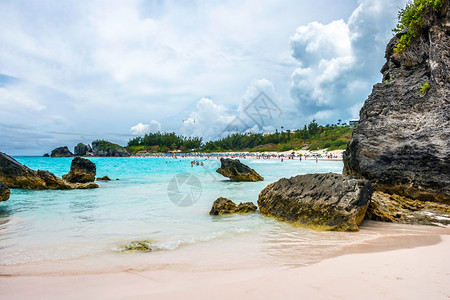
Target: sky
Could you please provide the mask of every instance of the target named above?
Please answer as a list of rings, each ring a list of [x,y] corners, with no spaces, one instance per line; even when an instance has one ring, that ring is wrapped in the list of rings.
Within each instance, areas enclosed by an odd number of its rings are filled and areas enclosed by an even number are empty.
[[[301,128],[313,119],[322,124],[332,124],[357,118],[361,107],[375,83],[380,82],[386,44],[392,38],[398,9],[405,6],[405,0],[226,0],[216,1],[178,0],[76,1],[42,0],[36,1],[0,0],[0,151],[13,155],[42,155],[59,146],[68,146],[71,151],[78,142],[89,143],[98,138],[125,145],[129,139],[150,132],[174,132],[188,136],[199,136],[206,140],[216,139],[232,132],[265,132]]]

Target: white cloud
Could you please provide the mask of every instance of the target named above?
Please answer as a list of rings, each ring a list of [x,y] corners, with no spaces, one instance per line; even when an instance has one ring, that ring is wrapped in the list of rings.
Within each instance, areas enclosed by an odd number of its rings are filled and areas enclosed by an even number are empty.
[[[314,22],[298,27],[296,32],[291,38],[290,42],[293,57],[297,59],[299,64],[292,74],[291,96],[296,101],[296,105],[305,119],[317,118],[321,122],[334,122],[338,119],[345,119],[353,117],[370,92],[371,85],[380,80],[381,76],[379,70],[383,64],[384,50],[388,41],[392,36],[391,30],[394,26],[397,8],[403,5],[403,0],[392,1],[388,0],[375,1],[361,0],[346,23],[342,19],[325,24]]]
[[[153,120],[148,124],[138,123],[138,124],[130,128],[130,132],[131,131],[133,135],[142,135],[153,132],[151,133],[160,132],[161,130],[161,124],[157,121]]]

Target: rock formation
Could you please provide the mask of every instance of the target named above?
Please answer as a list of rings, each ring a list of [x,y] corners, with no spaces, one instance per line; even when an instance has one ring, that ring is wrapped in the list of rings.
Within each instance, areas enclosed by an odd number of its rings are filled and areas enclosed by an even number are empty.
[[[90,160],[79,157],[75,157],[72,161],[70,170],[68,174],[62,176],[63,179],[71,183],[81,183],[94,182],[96,173],[96,167],[95,163],[91,162]]]
[[[397,195],[391,195],[381,192],[376,191],[372,194],[372,198],[366,214],[366,219],[387,222],[409,224],[432,225],[441,225],[445,226],[450,224],[450,206],[442,203],[426,201],[414,200]]]
[[[221,166],[216,172],[226,177],[230,178],[231,181],[253,181],[251,182],[257,181],[261,181],[265,179],[261,176],[254,170],[242,163],[238,159],[220,158]]]
[[[106,175],[102,177],[97,177],[97,179],[95,180],[100,181],[111,181],[111,179]]]
[[[348,231],[357,231],[359,225],[363,219],[370,201],[372,191],[372,187],[369,180],[355,179],[332,173],[316,174],[298,175],[289,179],[283,178],[276,182],[269,185],[259,194],[258,205],[262,214],[274,217],[280,220],[311,228],[325,230]]]
[[[67,146],[63,146],[65,147],[59,147],[54,149],[51,153],[51,157],[71,157],[75,155],[71,152],[70,151]]]
[[[125,148],[119,145],[110,142],[99,140],[97,140],[92,142],[92,150],[94,155],[97,156],[119,157],[127,157],[131,155],[126,151],[126,149]]]
[[[447,0],[440,12],[434,12],[430,7],[426,7],[426,12],[422,19],[422,29],[419,34],[403,52],[399,53],[394,50],[402,33],[394,36],[387,46],[385,56],[387,62],[382,68],[383,82],[375,85],[371,94],[365,102],[360,112],[360,121],[344,154],[344,174],[369,179],[373,184],[375,190],[391,194],[395,194],[417,200],[429,200],[450,204],[450,15],[449,2]]]
[[[0,183],[0,202],[8,200],[10,196],[10,191],[8,187],[6,186],[1,182]]]
[[[92,152],[92,149],[90,145],[86,145],[82,143],[78,143],[74,148],[74,155],[77,156],[82,156],[87,155],[87,154]]]
[[[250,202],[241,203],[237,205],[232,201],[226,198],[220,197],[214,201],[213,205],[210,212],[208,213],[211,215],[219,215],[237,213],[248,213],[256,211],[257,207],[257,206]]]
[[[17,188],[37,190],[54,189],[75,189],[96,188],[99,186],[94,183],[89,183],[81,184],[83,183],[73,184],[68,182],[56,176],[50,172],[41,170],[35,171],[23,165],[11,157],[5,154],[0,152],[0,181],[9,188]]]

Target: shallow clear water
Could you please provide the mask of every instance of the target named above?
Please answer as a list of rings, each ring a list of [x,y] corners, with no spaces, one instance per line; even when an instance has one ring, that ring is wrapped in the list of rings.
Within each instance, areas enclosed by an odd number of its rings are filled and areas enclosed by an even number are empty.
[[[285,160],[282,164],[279,160],[242,160],[265,178],[263,182],[232,183],[214,171],[220,163],[217,159],[202,160],[206,165],[191,167],[191,159],[135,158],[90,158],[97,166],[97,177],[106,175],[115,180],[108,182],[99,182],[100,188],[88,190],[46,191],[13,190],[9,200],[0,204],[0,265],[2,274],[36,274],[100,272],[153,268],[198,269],[244,267],[256,266],[262,262],[282,265],[311,263],[338,252],[348,245],[376,238],[380,234],[369,226],[358,233],[318,232],[289,225],[262,216],[258,213],[244,215],[208,216],[213,201],[219,197],[226,197],[237,203],[250,201],[256,204],[259,192],[267,185],[283,177],[288,177],[306,173],[331,172],[342,173],[343,162]],[[19,161],[33,169],[46,169],[60,177],[69,171],[72,158],[15,157]],[[156,251],[149,253],[122,253],[119,248],[124,244],[141,239],[152,239]],[[400,232],[407,230],[399,227]]]

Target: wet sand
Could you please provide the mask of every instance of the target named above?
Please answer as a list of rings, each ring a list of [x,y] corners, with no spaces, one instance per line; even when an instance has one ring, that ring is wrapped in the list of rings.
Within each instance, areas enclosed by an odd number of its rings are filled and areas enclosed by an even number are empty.
[[[71,275],[67,276],[0,276],[0,299],[362,299],[448,299],[450,295],[450,261],[447,256],[450,249],[450,228],[441,228],[420,226],[421,234],[407,232],[401,235],[388,235],[389,229],[382,229],[386,233],[375,239],[350,246],[336,256],[307,266],[296,266],[295,263],[276,266],[263,261],[257,266],[224,270],[174,270],[170,268],[145,271],[128,271],[113,273]]]

